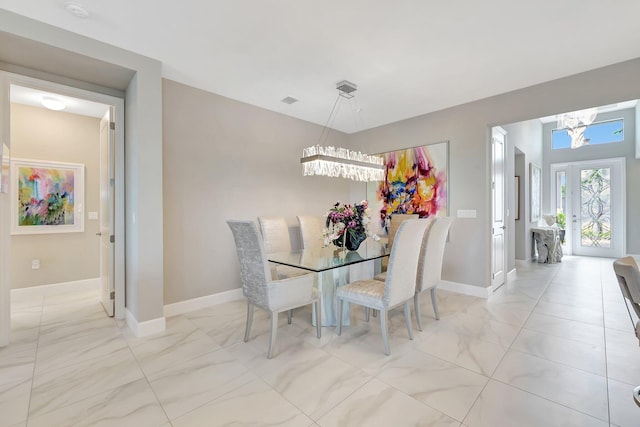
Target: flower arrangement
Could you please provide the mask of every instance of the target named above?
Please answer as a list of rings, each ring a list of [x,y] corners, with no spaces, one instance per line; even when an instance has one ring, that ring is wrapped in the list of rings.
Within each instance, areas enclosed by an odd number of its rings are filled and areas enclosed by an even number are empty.
[[[364,200],[353,205],[336,202],[327,214],[326,225],[323,232],[324,243],[326,247],[331,242],[339,247],[345,247],[350,250],[356,250],[359,246],[366,238],[370,234],[368,226],[371,220],[368,201]]]

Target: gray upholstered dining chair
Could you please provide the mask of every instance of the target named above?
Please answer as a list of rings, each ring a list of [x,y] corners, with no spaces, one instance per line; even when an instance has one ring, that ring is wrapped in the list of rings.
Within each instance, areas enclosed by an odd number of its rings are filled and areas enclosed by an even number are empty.
[[[439,315],[436,294],[436,288],[441,279],[441,276],[445,247],[449,230],[454,220],[450,217],[442,217],[435,219],[425,236],[422,248],[416,281],[416,286],[414,298],[414,309],[418,330],[422,331],[419,297],[422,292],[430,291],[435,318],[439,321]]]
[[[298,223],[300,227],[303,248],[306,249],[322,246],[323,242],[322,235],[322,231],[325,225],[325,218],[321,216],[315,216],[306,215],[302,216],[297,216]]]
[[[269,345],[267,357],[272,357],[277,334],[278,318],[279,313],[310,304],[314,304],[317,338],[321,337],[319,297],[314,286],[314,274],[309,274],[277,280],[272,280],[263,241],[253,221],[227,221],[234,238],[240,266],[243,293],[247,300],[247,316],[244,342],[248,342],[253,319],[254,307],[256,306],[271,313],[271,328]]]
[[[258,217],[260,228],[264,243],[266,254],[270,254],[280,252],[291,252],[292,248],[291,244],[288,224],[283,217]],[[289,277],[293,277],[307,273],[306,271],[292,267],[282,265],[274,266],[272,264],[271,269],[272,275],[274,279],[280,279]]]
[[[634,258],[630,256],[626,256],[613,262],[614,271],[626,305],[633,328],[634,326],[636,338],[640,341],[640,321],[635,322],[628,307],[631,305],[637,317],[640,318],[640,270]],[[633,391],[633,396],[637,405],[640,406],[640,386],[636,386]]]
[[[357,304],[380,312],[381,330],[386,355],[390,354],[388,335],[387,319],[389,310],[404,303],[404,314],[409,338],[413,340],[410,312],[410,302],[414,295],[419,256],[424,234],[431,221],[417,219],[404,221],[400,226],[397,232],[390,256],[388,272],[385,283],[374,279],[357,281],[338,288],[336,294],[338,301],[338,321],[337,334],[341,336],[342,326],[342,312],[344,302]]]

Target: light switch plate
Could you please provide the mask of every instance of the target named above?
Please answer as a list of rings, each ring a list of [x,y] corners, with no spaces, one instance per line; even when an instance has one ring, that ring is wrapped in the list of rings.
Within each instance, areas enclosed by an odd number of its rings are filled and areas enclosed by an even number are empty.
[[[98,212],[88,212],[88,219],[91,220],[98,220]]]

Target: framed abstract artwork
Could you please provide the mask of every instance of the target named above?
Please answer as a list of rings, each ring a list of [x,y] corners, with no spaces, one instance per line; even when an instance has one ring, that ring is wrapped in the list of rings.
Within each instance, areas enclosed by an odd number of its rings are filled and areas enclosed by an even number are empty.
[[[20,159],[12,159],[11,164],[12,185],[11,198],[11,234],[33,234],[79,232],[84,232],[84,164],[78,164]]]
[[[541,176],[541,168],[534,163],[530,163],[530,222],[536,222],[540,219],[541,211],[541,191],[542,187]]]
[[[378,234],[387,234],[391,217],[395,214],[417,214],[422,218],[433,216],[447,216],[449,208],[448,193],[449,146],[448,141],[377,154],[384,158],[385,170],[385,181],[367,183],[367,196],[370,206],[372,218],[372,223],[371,231]]]

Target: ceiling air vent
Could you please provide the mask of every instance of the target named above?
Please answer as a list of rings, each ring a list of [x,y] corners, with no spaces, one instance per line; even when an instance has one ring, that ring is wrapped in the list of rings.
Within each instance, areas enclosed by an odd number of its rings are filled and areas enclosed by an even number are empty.
[[[286,104],[292,104],[298,102],[298,99],[294,98],[290,96],[288,96],[283,99],[280,101]]]

